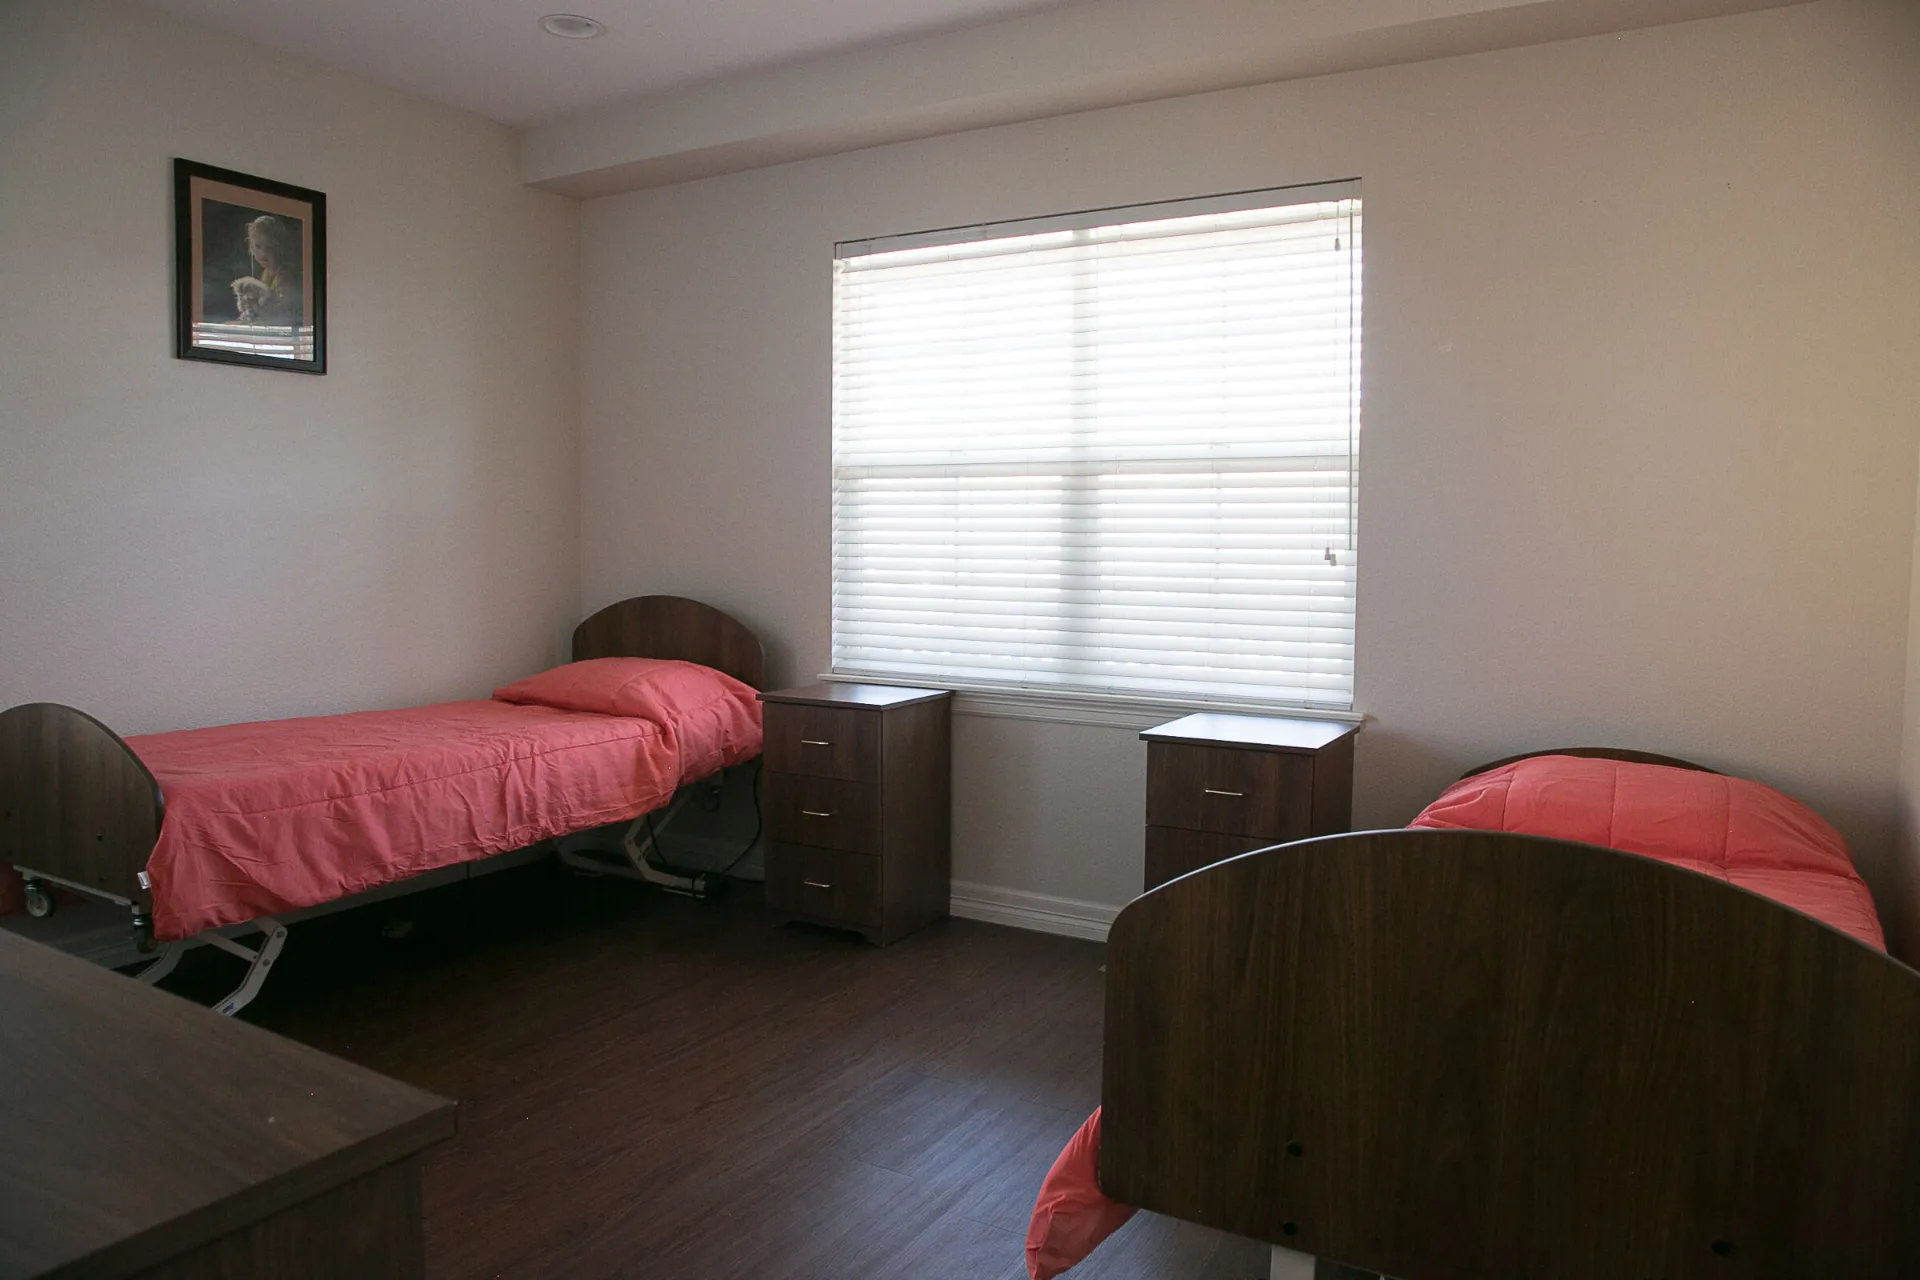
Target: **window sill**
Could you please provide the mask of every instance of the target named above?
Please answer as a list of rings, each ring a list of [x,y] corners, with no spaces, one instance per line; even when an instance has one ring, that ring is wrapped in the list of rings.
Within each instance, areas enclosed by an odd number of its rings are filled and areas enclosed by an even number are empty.
[[[824,672],[817,678],[825,682],[874,684],[887,686],[949,688],[955,692],[955,714],[986,718],[1000,718],[1141,730],[1196,712],[1291,718],[1356,724],[1365,721],[1365,713],[1249,701],[1186,699],[1070,692],[973,688],[952,682]]]

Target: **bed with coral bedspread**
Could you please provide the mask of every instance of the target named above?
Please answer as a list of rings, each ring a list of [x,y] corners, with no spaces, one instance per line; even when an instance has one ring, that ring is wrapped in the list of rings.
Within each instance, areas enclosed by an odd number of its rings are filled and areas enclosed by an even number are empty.
[[[664,806],[679,786],[759,754],[758,706],[751,688],[699,667],[686,676],[712,688],[712,701],[727,714],[651,719],[489,699],[395,710],[251,723],[128,738],[127,744],[149,768],[166,798],[166,818],[147,864],[158,939],[183,939],[207,929],[310,906],[591,827],[628,820]]]
[[[28,905],[48,909],[52,884],[128,906],[143,947],[198,937],[250,960],[249,988],[219,1008],[232,1013],[250,997],[286,930],[271,915],[326,903],[440,868],[649,813],[667,803],[678,787],[760,754],[761,642],[720,610],[680,597],[646,596],[610,604],[575,629],[572,662],[496,690],[491,698],[404,709],[238,724],[124,738],[82,711],[52,703],[25,704],[0,713],[0,866],[11,861],[25,874]],[[260,919],[271,941],[259,952],[239,948],[217,930]],[[156,982],[172,961],[165,958],[142,975]]]
[[[1872,899],[1837,831],[1803,805],[1771,788],[1681,763],[1585,748],[1485,766],[1447,789],[1403,831],[1334,837],[1250,853],[1160,887],[1123,912],[1110,939],[1104,1100],[1043,1183],[1027,1238],[1030,1275],[1049,1278],[1078,1263],[1139,1204],[1380,1272],[1409,1277],[1522,1273],[1542,1277],[1680,1274],[1739,1257],[1741,1275],[1802,1275],[1848,1254],[1861,1274],[1890,1259],[1920,1260],[1920,1235],[1888,1186],[1920,1191],[1920,1117],[1906,1073],[1920,1067],[1920,975],[1887,958]],[[1823,1166],[1853,1192],[1801,1182]],[[1785,1179],[1763,1163],[1769,1151],[1796,1169]]]

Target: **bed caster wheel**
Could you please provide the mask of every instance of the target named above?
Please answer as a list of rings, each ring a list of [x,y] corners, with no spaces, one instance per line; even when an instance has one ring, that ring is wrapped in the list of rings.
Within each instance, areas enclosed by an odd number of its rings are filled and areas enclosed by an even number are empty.
[[[137,950],[143,954],[150,954],[156,950],[156,942],[151,918],[144,915],[136,915],[133,922],[134,938]]]
[[[56,908],[56,902],[52,895],[42,883],[36,880],[26,880],[24,888],[26,910],[31,917],[44,919],[52,915]]]

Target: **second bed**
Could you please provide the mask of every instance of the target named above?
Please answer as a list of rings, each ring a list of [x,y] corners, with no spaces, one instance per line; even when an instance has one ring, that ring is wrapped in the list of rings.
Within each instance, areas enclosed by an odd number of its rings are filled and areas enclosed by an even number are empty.
[[[1836,832],[1804,806],[1761,785],[1637,753],[1579,749],[1494,763],[1457,782],[1405,830],[1328,837],[1247,853],[1160,886],[1124,909],[1109,934],[1103,1104],[1056,1164],[1037,1202],[1027,1249],[1034,1276],[1058,1275],[1138,1206],[1278,1245],[1274,1275],[1310,1275],[1314,1255],[1411,1280],[1527,1275],[1539,1280],[1909,1274],[1920,1261],[1920,1093],[1920,974],[1886,956],[1871,899]]]
[[[500,689],[491,698],[404,709],[231,725],[122,739],[84,713],[56,704],[28,704],[0,714],[0,859],[15,862],[42,903],[52,884],[124,904],[147,945],[201,939],[250,961],[249,982],[219,1007],[230,1014],[251,997],[286,932],[272,917],[592,827],[633,819],[665,806],[679,787],[759,755],[762,739],[755,689],[762,679],[762,648],[749,630],[717,609],[682,598],[653,596],[621,601],[587,619],[573,635],[573,662]],[[219,930],[256,920],[268,940],[258,949],[242,947]]]

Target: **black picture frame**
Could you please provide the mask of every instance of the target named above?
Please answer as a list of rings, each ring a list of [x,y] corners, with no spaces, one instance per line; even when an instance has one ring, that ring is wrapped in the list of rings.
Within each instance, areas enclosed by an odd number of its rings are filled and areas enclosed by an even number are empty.
[[[176,157],[174,164],[175,246],[175,354],[177,358],[324,375],[327,365],[326,272],[326,197],[322,192]]]

